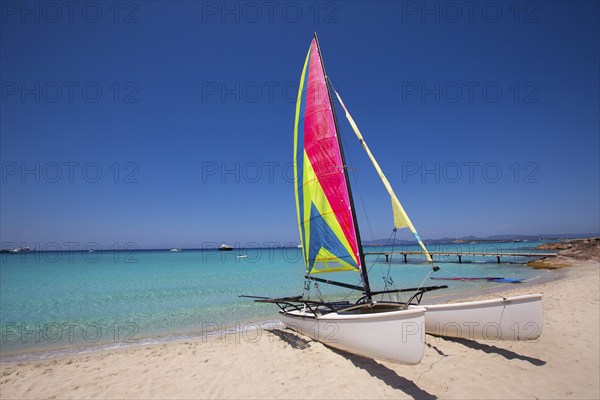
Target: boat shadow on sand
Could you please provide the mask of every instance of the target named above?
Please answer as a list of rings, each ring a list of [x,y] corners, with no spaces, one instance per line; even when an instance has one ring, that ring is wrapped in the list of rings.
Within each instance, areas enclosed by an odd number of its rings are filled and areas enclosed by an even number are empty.
[[[393,370],[370,358],[360,356],[356,355],[332,348],[329,349],[335,353],[347,359],[355,365],[355,366],[364,370],[372,376],[379,379],[387,385],[394,389],[400,390],[415,399],[420,399],[431,400],[436,399],[438,397],[422,389],[411,380],[399,375]]]
[[[437,399],[437,397],[420,388],[412,381],[399,375],[393,370],[383,365],[372,359],[345,352],[325,345],[328,349],[352,362],[355,366],[364,370],[372,376],[379,379],[392,388],[400,390],[416,399],[421,399],[430,400]],[[289,344],[294,349],[304,350],[310,347],[311,340],[307,340],[290,331],[273,329],[270,332]]]
[[[302,350],[306,349],[311,346],[309,341],[297,335],[291,331],[287,331],[279,329],[270,329],[269,332],[275,336],[279,337],[282,340],[289,344],[292,348]]]
[[[542,366],[546,364],[546,361],[536,358],[520,354],[510,350],[492,345],[485,344],[477,341],[464,338],[458,338],[435,336],[438,339],[459,344],[472,349],[481,351],[488,354],[494,354],[499,355],[509,360],[517,359],[528,362],[536,366]]]

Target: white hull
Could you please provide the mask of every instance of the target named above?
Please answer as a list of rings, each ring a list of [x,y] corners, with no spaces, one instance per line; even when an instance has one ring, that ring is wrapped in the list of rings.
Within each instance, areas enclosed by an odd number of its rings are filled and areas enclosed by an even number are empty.
[[[508,341],[514,341],[533,340],[539,337],[542,331],[543,324],[542,313],[542,294],[532,294],[499,299],[470,302],[454,303],[435,305],[420,305],[414,307],[422,307],[426,309],[425,320],[425,329],[427,333],[440,336],[457,337],[469,339],[481,339],[491,341],[503,340]]]
[[[308,311],[300,311],[280,312],[280,318],[287,327],[331,347],[362,356],[391,361],[404,364],[418,364],[424,355],[425,335],[424,327],[425,321],[425,312],[423,308],[417,307],[409,310],[386,311],[362,314],[356,313],[335,312],[316,317]]]

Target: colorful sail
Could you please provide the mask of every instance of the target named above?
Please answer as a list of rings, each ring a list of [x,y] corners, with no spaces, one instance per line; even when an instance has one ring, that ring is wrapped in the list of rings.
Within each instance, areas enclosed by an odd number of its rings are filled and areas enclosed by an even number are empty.
[[[421,239],[410,219],[399,201],[386,177],[363,138],[354,120],[346,108],[338,92],[335,91],[337,97],[341,105],[345,112],[345,114],[363,148],[372,162],[375,168],[391,198],[392,208],[395,228],[399,229],[404,228],[408,228],[412,233],[423,250],[428,262],[433,263],[432,258],[425,245]]]
[[[296,109],[294,135],[294,182],[298,222],[307,273],[311,273],[361,269],[359,247],[349,194],[333,111],[317,41],[313,38],[306,58],[300,80]]]

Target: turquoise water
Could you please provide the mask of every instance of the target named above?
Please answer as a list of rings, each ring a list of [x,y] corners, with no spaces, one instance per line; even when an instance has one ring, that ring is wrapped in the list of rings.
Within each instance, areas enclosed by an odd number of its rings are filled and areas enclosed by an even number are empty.
[[[166,251],[99,251],[94,253],[76,252],[35,252],[16,254],[1,254],[0,273],[0,350],[4,360],[62,350],[78,351],[97,346],[119,346],[213,333],[219,330],[257,325],[251,322],[277,319],[276,307],[237,297],[241,294],[264,296],[286,296],[302,294],[304,269],[300,251],[295,248],[252,249],[228,252],[209,250],[186,250],[177,253]],[[420,256],[409,256],[409,263],[404,263],[402,255],[394,256],[388,264],[383,257],[370,254],[367,258],[372,288],[384,289],[384,278],[389,272],[395,287],[416,287],[425,279],[424,285],[448,284],[450,293],[472,290],[474,285],[463,282],[425,280],[430,269],[419,260]],[[499,276],[532,279],[541,273],[517,263],[528,261],[523,257],[503,259],[498,265],[495,258],[463,258],[463,264],[454,263],[455,257],[439,257],[438,265],[443,268],[434,276]],[[445,248],[441,245],[430,245],[430,251],[529,251],[539,243],[495,243],[461,244],[459,248]],[[348,290],[331,285],[319,285],[322,296],[339,298],[348,295]],[[327,278],[358,284],[358,273],[344,272]],[[366,247],[364,251],[419,250],[415,246]],[[492,287],[498,283],[477,282],[482,287]],[[351,300],[359,297],[359,293],[352,293]],[[316,293],[314,286],[310,291],[313,298]]]

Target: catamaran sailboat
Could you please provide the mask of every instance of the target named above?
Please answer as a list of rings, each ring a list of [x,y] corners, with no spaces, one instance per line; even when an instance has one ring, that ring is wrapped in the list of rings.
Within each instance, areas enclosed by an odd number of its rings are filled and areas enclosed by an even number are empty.
[[[364,292],[364,296],[358,303],[314,301],[301,297],[262,299],[256,301],[277,304],[280,308],[280,318],[288,327],[330,346],[355,354],[409,364],[420,362],[424,352],[424,309],[417,307],[410,309],[404,304],[374,301],[373,296],[377,294],[371,290],[347,172],[328,81],[316,34],[308,51],[302,72],[296,109],[294,167],[296,202],[303,256],[307,272],[307,278],[313,281],[326,281],[311,275],[321,272],[357,271],[363,284],[354,286],[339,282],[327,281],[347,288]]]
[[[175,247],[170,249],[171,252],[180,252],[181,250],[181,249],[178,244],[178,236],[177,234],[176,241],[176,245]]]
[[[298,223],[307,283],[325,283],[364,293],[357,302],[313,300],[303,296],[276,298],[257,298],[256,302],[274,303],[280,308],[279,316],[286,326],[325,344],[355,354],[407,364],[417,364],[424,355],[425,331],[435,334],[476,338],[485,337],[496,327],[494,339],[509,339],[511,332],[513,340],[534,339],[541,329],[541,295],[520,296],[506,299],[445,305],[420,306],[424,293],[448,286],[435,286],[377,291],[371,289],[343,150],[332,95],[332,89],[326,72],[316,33],[306,57],[300,80],[295,116],[294,141],[294,183]],[[394,229],[407,228],[413,233],[433,271],[438,270],[424,244],[367,145],[337,92],[335,92],[349,122],[391,196],[394,221]],[[361,282],[356,285],[314,277],[318,272],[356,271]],[[383,301],[383,296],[401,292],[410,293],[407,302]],[[536,326],[535,332],[527,329]]]

